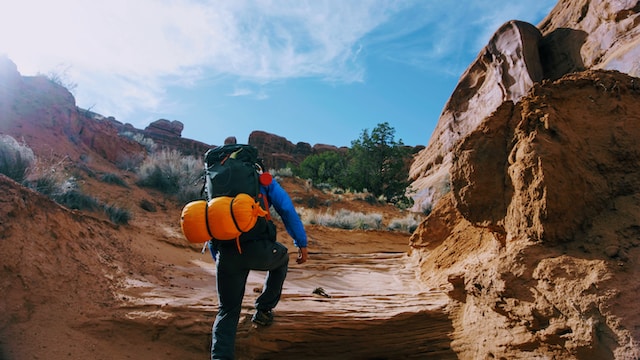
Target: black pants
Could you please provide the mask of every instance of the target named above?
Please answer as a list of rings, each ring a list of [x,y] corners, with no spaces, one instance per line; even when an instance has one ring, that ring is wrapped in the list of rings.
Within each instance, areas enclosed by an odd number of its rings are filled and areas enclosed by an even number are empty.
[[[235,339],[247,280],[250,270],[268,271],[263,292],[256,300],[255,307],[260,310],[271,310],[276,306],[280,299],[288,268],[289,259],[286,247],[282,243],[266,240],[241,243],[242,254],[239,253],[233,241],[228,245],[219,246],[216,262],[216,278],[219,306],[212,333],[211,359],[234,359]],[[215,251],[211,253],[215,258]]]

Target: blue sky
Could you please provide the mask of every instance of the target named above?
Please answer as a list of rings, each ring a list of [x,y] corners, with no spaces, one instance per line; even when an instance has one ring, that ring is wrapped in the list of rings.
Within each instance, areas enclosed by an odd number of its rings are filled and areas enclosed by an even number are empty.
[[[555,0],[486,1],[384,0],[263,0],[121,0],[99,1],[73,0],[21,0],[0,4],[0,51],[14,61],[23,75],[55,74],[72,87],[78,105],[142,129],[156,119],[180,120],[184,125],[182,136],[217,146],[232,134],[245,143],[253,130],[260,130],[282,136],[293,142],[348,146],[366,129],[371,130],[386,121],[396,130],[395,139],[410,145],[427,145],[439,116],[461,75],[500,26],[507,21],[517,19],[537,25],[556,4]]]

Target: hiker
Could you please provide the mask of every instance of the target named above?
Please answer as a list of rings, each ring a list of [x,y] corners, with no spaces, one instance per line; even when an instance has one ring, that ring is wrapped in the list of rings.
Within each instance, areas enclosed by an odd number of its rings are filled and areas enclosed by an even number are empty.
[[[256,311],[252,317],[252,322],[260,326],[269,326],[273,321],[273,309],[279,302],[288,269],[289,257],[287,247],[276,240],[275,225],[269,220],[256,237],[255,231],[240,236],[239,246],[233,241],[209,241],[209,248],[216,264],[216,283],[219,305],[212,332],[211,359],[234,359],[236,333],[239,320],[246,283],[250,270],[267,271],[263,291],[255,302]],[[294,245],[298,248],[297,263],[302,264],[308,260],[307,236],[303,225],[288,194],[274,179],[267,186],[261,183],[259,191],[266,199],[267,206],[273,206],[282,219],[288,233],[293,239]],[[231,137],[224,142],[235,143]]]

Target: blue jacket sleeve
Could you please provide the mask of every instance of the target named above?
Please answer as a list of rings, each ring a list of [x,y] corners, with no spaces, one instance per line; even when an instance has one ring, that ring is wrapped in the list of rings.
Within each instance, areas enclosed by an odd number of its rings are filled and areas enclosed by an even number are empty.
[[[282,219],[288,233],[293,239],[295,247],[307,247],[307,236],[302,223],[289,196],[286,192],[274,179],[269,186],[261,186],[261,192],[266,195],[270,206],[273,206]]]

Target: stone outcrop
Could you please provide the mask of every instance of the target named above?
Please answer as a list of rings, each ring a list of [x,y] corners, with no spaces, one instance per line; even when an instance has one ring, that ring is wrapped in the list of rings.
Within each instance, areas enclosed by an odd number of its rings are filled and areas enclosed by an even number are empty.
[[[269,169],[279,169],[284,168],[289,164],[298,165],[308,156],[318,154],[327,151],[346,151],[346,148],[339,148],[335,146],[322,144],[317,144],[312,147],[309,143],[303,142],[299,142],[295,144],[283,137],[262,131],[254,131],[250,134],[248,143],[256,147],[263,158],[265,166]]]
[[[151,123],[145,128],[145,132],[149,134],[153,134],[157,136],[166,137],[181,137],[182,130],[184,129],[183,123],[177,120],[171,121],[164,119],[160,119]]]
[[[637,79],[618,72],[590,71],[568,75],[554,82],[544,81],[517,103],[505,102],[454,147],[451,158],[451,191],[444,195],[411,238],[412,256],[415,260],[417,273],[430,288],[447,288],[452,301],[450,313],[454,322],[452,346],[461,359],[495,358],[636,359],[640,356],[640,315],[634,305],[640,288],[640,190],[640,87]]]
[[[414,211],[422,211],[432,207],[449,187],[452,150],[461,139],[477,128],[482,121],[506,101],[516,102],[531,89],[533,85],[544,79],[556,79],[570,72],[591,69],[617,70],[639,77],[640,39],[640,7],[637,1],[574,1],[564,0],[559,2],[538,28],[524,22],[510,21],[501,27],[461,77],[459,83],[445,106],[428,145],[416,158],[410,171],[415,203]]]

